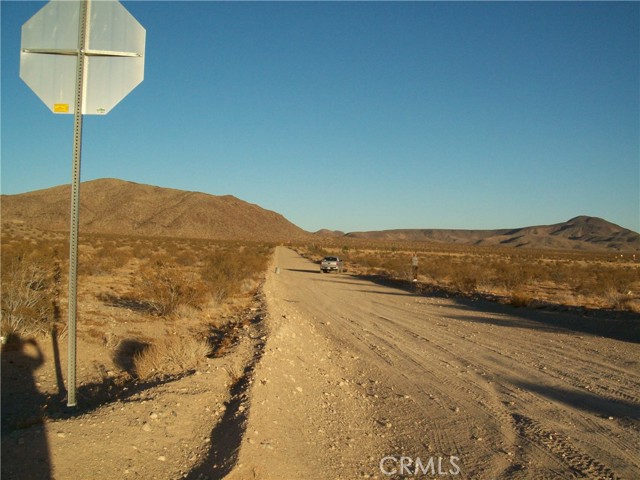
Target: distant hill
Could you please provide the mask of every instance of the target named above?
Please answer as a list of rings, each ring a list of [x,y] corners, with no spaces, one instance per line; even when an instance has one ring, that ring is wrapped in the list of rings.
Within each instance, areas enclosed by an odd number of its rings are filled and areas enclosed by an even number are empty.
[[[470,245],[583,250],[607,250],[640,252],[640,234],[595,217],[580,216],[559,224],[497,230],[407,229],[344,233],[340,231],[322,230],[312,234],[301,229],[279,214],[241,200],[230,195],[218,196],[140,184],[114,179],[102,179],[81,183],[81,232],[228,240],[291,241],[319,238],[325,239],[358,238],[449,243]],[[1,224],[21,223],[40,230],[65,231],[69,230],[70,186],[66,185],[21,194],[1,196]]]
[[[80,225],[81,232],[125,234],[144,236],[161,236],[231,240],[284,241],[306,238],[310,234],[296,226],[279,214],[241,200],[230,195],[217,196],[140,184],[114,179],[102,179],[81,183],[81,202]],[[1,195],[2,222],[27,222],[32,227],[44,230],[65,231],[69,230],[70,186],[66,185],[17,195]]]
[[[565,222],[558,224],[499,230],[457,230],[435,229],[405,229],[347,233],[345,237],[375,239],[421,241],[489,246],[496,246],[584,250],[611,250],[640,252],[640,234],[624,228],[597,217],[579,216]]]
[[[322,229],[313,233],[313,235],[324,237],[341,237],[345,236],[345,232],[337,230]]]

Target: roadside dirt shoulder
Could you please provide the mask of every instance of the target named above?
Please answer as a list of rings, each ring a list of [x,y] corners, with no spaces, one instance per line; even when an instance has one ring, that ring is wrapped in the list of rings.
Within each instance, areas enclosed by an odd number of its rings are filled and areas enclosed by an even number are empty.
[[[130,479],[159,480],[221,478],[233,468],[244,429],[246,393],[252,369],[259,357],[263,340],[260,304],[253,306],[254,319],[239,332],[239,341],[225,357],[205,359],[198,370],[184,376],[155,381],[118,384],[115,378],[106,377],[96,383],[89,375],[91,368],[80,368],[79,406],[73,410],[65,407],[64,393],[56,395],[57,355],[48,343],[26,345],[20,350],[2,352],[2,401],[3,413],[2,452],[2,480],[91,479],[95,480]],[[58,361],[66,361],[66,350],[63,344]],[[79,349],[83,353],[93,345],[80,342]],[[41,407],[47,400],[46,415],[42,416]]]
[[[352,352],[338,348],[317,330],[318,319],[307,315],[290,296],[290,250],[278,249],[264,288],[269,314],[267,323],[270,333],[262,358],[255,371],[250,398],[250,414],[236,469],[229,475],[228,479],[319,478],[334,479],[368,477],[382,450],[376,433],[382,427],[376,423],[370,400],[357,383],[359,377],[354,369],[355,356]]]
[[[639,478],[640,468],[637,446],[640,440],[640,345],[608,331],[608,318],[598,320],[598,330],[583,328],[586,319],[580,314],[530,310],[481,301],[423,296],[353,276],[320,273],[317,265],[284,248],[279,248],[265,287],[270,334],[263,357],[257,367],[249,400],[250,412],[236,467],[228,478],[312,478],[316,479],[441,477],[472,479]]]

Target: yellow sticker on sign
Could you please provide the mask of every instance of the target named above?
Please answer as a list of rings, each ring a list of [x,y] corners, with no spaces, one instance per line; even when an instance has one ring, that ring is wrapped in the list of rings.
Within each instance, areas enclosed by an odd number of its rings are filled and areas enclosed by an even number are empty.
[[[56,113],[68,113],[69,111],[69,104],[54,104],[53,112]]]

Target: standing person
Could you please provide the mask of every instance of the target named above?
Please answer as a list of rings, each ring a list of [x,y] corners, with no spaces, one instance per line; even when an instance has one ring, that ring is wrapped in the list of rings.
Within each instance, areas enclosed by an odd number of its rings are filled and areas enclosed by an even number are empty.
[[[415,252],[412,258],[412,268],[413,278],[413,282],[417,282],[418,278],[418,258],[416,253]]]

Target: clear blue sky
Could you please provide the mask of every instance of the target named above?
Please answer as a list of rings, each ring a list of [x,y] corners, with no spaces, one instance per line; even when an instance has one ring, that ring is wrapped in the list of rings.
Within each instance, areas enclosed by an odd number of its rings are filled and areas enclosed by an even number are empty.
[[[310,231],[327,228],[349,231],[398,228],[506,228],[559,222],[581,214],[597,216],[640,232],[640,4],[635,2],[520,3],[342,2],[261,3],[126,1],[124,5],[147,30],[145,81],[106,116],[85,116],[82,180],[110,177],[159,186],[234,196],[280,213],[299,226]],[[52,114],[19,78],[20,28],[45,2],[2,2],[2,104],[2,193],[13,194],[70,183],[73,116]]]

